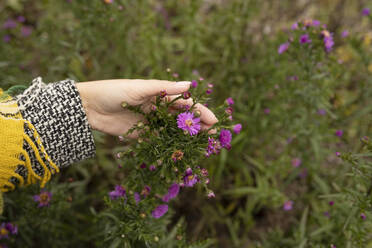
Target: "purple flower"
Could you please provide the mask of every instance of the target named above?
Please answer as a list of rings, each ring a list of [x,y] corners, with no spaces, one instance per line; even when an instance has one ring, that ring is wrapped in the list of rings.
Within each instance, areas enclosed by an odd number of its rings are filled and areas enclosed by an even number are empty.
[[[210,88],[208,88],[206,92],[207,95],[208,93],[208,95],[212,93],[212,89]]]
[[[187,91],[183,93],[183,98],[185,99],[189,99],[191,97],[191,93],[188,91]]]
[[[318,20],[312,20],[312,24],[310,24],[314,27],[318,27],[320,25],[320,21]]]
[[[323,40],[326,52],[330,52],[332,49],[334,45],[334,42],[332,34],[328,35],[330,36],[325,36]]]
[[[326,116],[326,110],[324,109],[319,109],[317,113],[320,115],[324,116],[325,114]]]
[[[168,205],[162,204],[164,205],[160,205],[156,207],[152,213],[152,216],[157,219],[163,216],[168,210]]]
[[[230,131],[225,129],[222,129],[220,133],[219,139],[221,146],[221,147],[229,149],[231,148],[231,145],[232,135]]]
[[[185,175],[183,179],[184,181],[184,186],[188,187],[192,187],[196,184],[198,180],[197,181],[197,176],[193,174],[192,173],[192,169],[190,168],[188,168],[185,173]]]
[[[296,23],[298,22],[294,23],[291,27],[292,30],[294,30],[298,29],[298,23]]]
[[[126,191],[124,187],[120,185],[116,185],[114,191],[109,192],[109,196],[111,200],[115,200],[121,197],[125,197],[126,195]]]
[[[341,35],[342,38],[346,38],[349,34],[349,31],[348,30],[344,30]]]
[[[213,191],[209,191],[207,195],[208,198],[215,198],[215,195]]]
[[[233,112],[233,108],[230,106],[226,108],[225,111],[228,115],[232,115]]]
[[[134,195],[134,199],[137,205],[141,200],[140,195],[138,192],[135,192]]]
[[[242,126],[240,123],[238,124],[236,124],[233,128],[233,130],[235,134],[239,134],[241,132]]]
[[[23,16],[18,16],[17,19],[18,22],[22,23],[26,21],[26,18]]]
[[[221,148],[221,146],[220,142],[214,139],[215,138],[208,137],[208,145],[206,153],[207,158],[208,157],[213,154],[218,154]]]
[[[313,42],[309,39],[309,35],[307,34],[305,34],[301,36],[299,40],[300,44],[303,44],[309,43]]]
[[[368,8],[364,8],[362,11],[362,16],[369,16],[370,14],[370,9]]]
[[[284,42],[286,43],[281,44],[278,49],[278,53],[281,54],[288,50],[289,46],[289,42]]]
[[[364,219],[365,221],[366,217],[365,213],[361,213],[360,216],[363,221]]]
[[[197,81],[196,80],[192,80],[191,85],[192,88],[196,88],[198,85]]]
[[[34,201],[39,203],[38,207],[50,206],[49,205],[52,198],[52,193],[47,191],[43,191],[38,195],[34,195],[33,198]]]
[[[194,114],[189,112],[186,112],[179,114],[177,118],[177,122],[178,128],[182,129],[183,130],[188,131],[191,136],[194,135],[195,135],[199,132],[201,128],[200,123],[200,118],[194,118]]]
[[[17,26],[17,22],[14,20],[10,18],[6,20],[3,24],[3,28],[6,29],[12,29],[16,27]]]
[[[156,167],[154,165],[150,165],[149,168],[150,171],[152,171],[156,170]]]
[[[209,174],[207,170],[208,169],[202,168],[201,170],[201,174],[205,177],[207,177]]]
[[[226,99],[226,103],[230,106],[234,104],[234,100],[230,97]]]
[[[4,35],[3,37],[3,41],[6,43],[10,42],[11,38],[11,36],[9,35]]]
[[[343,133],[343,130],[337,130],[335,133],[336,136],[341,137],[342,137]]]
[[[271,110],[269,108],[265,108],[264,111],[265,114],[270,114]]]
[[[142,163],[140,166],[141,169],[145,169],[147,167],[146,163]]]
[[[162,200],[165,202],[170,202],[168,201],[174,198],[178,195],[180,187],[179,184],[175,183],[173,184],[169,187],[168,192],[167,194],[163,196]]]
[[[283,209],[286,211],[288,211],[292,210],[293,206],[293,201],[286,201],[283,206]]]
[[[293,160],[292,158],[291,164],[292,162],[292,166],[296,168],[300,166],[302,162],[300,158],[294,158]]]
[[[33,27],[27,26],[23,26],[21,29],[21,34],[23,37],[27,37],[31,35],[33,29],[31,28]]]
[[[341,155],[341,153],[339,152],[337,152],[335,153],[337,157],[340,157]]]
[[[334,205],[334,201],[329,201],[329,205],[332,206]]]
[[[9,234],[16,235],[18,232],[18,227],[9,222],[7,223],[3,222],[0,227],[0,239],[5,238],[9,238]]]

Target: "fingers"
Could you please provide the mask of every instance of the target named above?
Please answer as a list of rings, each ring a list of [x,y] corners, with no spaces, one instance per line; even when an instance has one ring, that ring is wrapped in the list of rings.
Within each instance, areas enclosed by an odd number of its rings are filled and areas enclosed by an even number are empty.
[[[207,129],[214,125],[214,124],[218,122],[218,120],[212,111],[208,109],[208,108],[201,104],[196,104],[195,107],[196,110],[200,111],[200,117],[202,124],[203,129]],[[191,107],[193,104],[193,100],[194,99],[190,98],[186,100],[184,99],[180,99],[176,101],[176,105],[175,106],[179,109],[183,108],[187,105]],[[180,95],[176,96],[178,95],[174,96],[169,96],[167,100],[171,101],[178,97]]]
[[[162,80],[131,80],[142,92],[144,96],[149,97],[159,95],[161,91],[165,90],[169,96],[170,95],[181,94],[189,89],[191,82],[187,81],[174,82],[170,81]]]

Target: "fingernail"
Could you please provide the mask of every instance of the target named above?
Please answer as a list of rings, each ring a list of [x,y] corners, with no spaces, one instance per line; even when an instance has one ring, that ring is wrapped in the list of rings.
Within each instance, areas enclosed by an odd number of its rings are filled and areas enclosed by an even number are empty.
[[[180,81],[175,83],[177,84],[175,85],[185,87],[190,86],[191,82],[189,81]]]

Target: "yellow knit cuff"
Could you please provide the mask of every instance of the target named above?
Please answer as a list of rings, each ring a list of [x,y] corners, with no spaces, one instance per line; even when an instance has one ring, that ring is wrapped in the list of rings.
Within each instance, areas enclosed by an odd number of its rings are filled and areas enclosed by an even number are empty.
[[[52,174],[59,172],[59,168],[55,165],[46,152],[38,133],[34,126],[28,121],[22,118],[17,102],[12,100],[12,96],[7,96],[5,92],[0,87],[0,191],[4,192],[15,189],[15,184],[9,179],[14,178],[18,179],[20,186],[35,183],[39,180],[42,188],[50,179]],[[31,148],[44,171],[41,176],[37,175],[33,169],[29,155],[23,147],[25,141]],[[18,166],[24,166],[28,172],[27,175],[26,182],[22,176],[15,172]],[[35,144],[25,131],[26,128],[32,130],[32,135],[37,144]],[[23,156],[25,160],[20,159]]]

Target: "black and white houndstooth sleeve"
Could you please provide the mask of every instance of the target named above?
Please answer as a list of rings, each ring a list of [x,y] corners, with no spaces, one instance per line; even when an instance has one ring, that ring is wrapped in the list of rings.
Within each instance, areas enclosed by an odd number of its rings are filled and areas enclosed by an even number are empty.
[[[23,118],[29,121],[33,124],[40,136],[43,145],[44,145],[46,152],[57,166],[61,168],[66,167],[76,162],[95,156],[96,148],[91,127],[89,123],[78,91],[74,80],[67,80],[45,84],[42,81],[40,77],[33,80],[32,85],[20,95],[16,96],[17,101]],[[38,175],[43,174],[42,168],[38,163],[28,145],[24,143],[24,147],[30,156],[33,168]],[[17,172],[25,177],[27,172],[23,166],[19,166]]]

